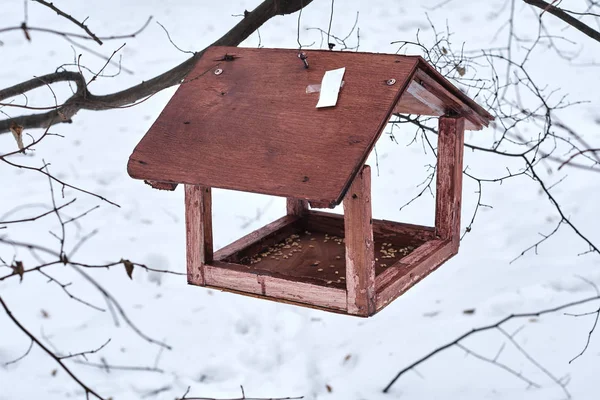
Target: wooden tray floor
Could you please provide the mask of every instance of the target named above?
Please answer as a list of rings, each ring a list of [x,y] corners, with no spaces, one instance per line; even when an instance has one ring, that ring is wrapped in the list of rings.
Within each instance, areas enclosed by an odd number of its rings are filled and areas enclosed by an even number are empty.
[[[331,214],[311,212],[309,215],[283,227],[261,241],[251,244],[221,261],[244,266],[246,271],[280,277],[296,281],[343,289],[345,288],[346,270],[343,217]],[[374,240],[376,275],[380,274],[427,241],[420,235],[402,233],[388,228],[395,223],[374,220]],[[425,231],[422,236],[427,237],[429,231]]]

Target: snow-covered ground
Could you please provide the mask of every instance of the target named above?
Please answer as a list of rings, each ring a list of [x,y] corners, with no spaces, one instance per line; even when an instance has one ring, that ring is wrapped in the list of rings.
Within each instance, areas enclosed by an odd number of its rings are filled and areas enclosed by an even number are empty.
[[[92,363],[103,358],[112,365],[156,366],[165,372],[110,371],[69,363],[76,374],[102,394],[116,400],[137,399],[156,389],[169,387],[152,399],[173,399],[191,386],[191,396],[240,397],[239,384],[253,397],[292,396],[329,399],[562,399],[566,394],[508,343],[498,359],[542,387],[534,388],[497,367],[468,356],[458,348],[450,348],[401,378],[387,395],[380,392],[399,369],[464,332],[516,312],[533,311],[595,294],[577,275],[600,284],[600,258],[597,254],[577,255],[589,249],[566,226],[538,248],[513,263],[509,262],[551,229],[559,217],[545,195],[526,177],[486,186],[482,200],[494,209],[481,209],[472,231],[463,240],[459,254],[376,316],[367,320],[332,314],[188,286],[184,276],[159,276],[136,269],[131,282],[122,268],[94,271],[94,277],[108,288],[136,324],[152,338],[165,341],[174,348],[167,352],[142,340],[123,323],[116,327],[109,312],[97,312],[68,298],[59,287],[34,274],[0,283],[0,293],[11,309],[34,334],[42,335],[65,354],[96,348],[111,338],[101,353],[87,356]],[[56,126],[51,130],[65,137],[47,137],[32,154],[14,159],[39,166],[43,159],[51,163],[51,171],[62,179],[106,197],[122,206],[118,208],[71,190],[65,190],[65,200],[78,199],[66,214],[74,216],[100,203],[100,207],[71,228],[67,251],[84,235],[98,231],[77,253],[77,260],[99,263],[127,258],[155,268],[185,272],[185,247],[182,187],[173,193],[153,190],[126,174],[128,156],[174,92],[171,88],[132,108],[102,112],[79,112],[73,124]],[[440,9],[429,10],[437,1],[336,1],[332,31],[342,36],[351,29],[358,10],[361,51],[396,52],[395,40],[413,40],[419,28],[422,41],[433,39],[425,12],[437,26],[450,25],[454,43],[471,50],[504,45],[504,34],[492,39],[508,15],[503,1],[452,1]],[[167,28],[174,42],[182,49],[199,50],[216,40],[240,19],[231,15],[255,7],[260,1],[67,1],[54,2],[79,18],[89,16],[88,25],[99,36],[135,31],[150,14]],[[586,353],[571,364],[567,363],[584,345],[593,317],[575,318],[558,313],[505,325],[510,332],[522,328],[515,340],[557,377],[570,376],[568,388],[575,399],[597,399],[596,377],[600,368],[600,334],[596,332]],[[536,51],[530,67],[539,83],[569,95],[570,101],[589,101],[561,112],[560,117],[598,148],[600,89],[598,78],[598,43],[554,21],[549,25],[578,44],[579,57],[571,62],[560,59],[552,49]],[[397,145],[384,136],[377,146],[380,174],[373,177],[374,217],[424,224],[433,223],[433,199],[426,196],[399,212],[399,207],[419,192],[416,186],[428,175],[424,165],[432,161],[420,144],[408,146],[414,131],[396,130]],[[25,352],[30,341],[0,312],[0,399],[83,397],[81,389],[37,347],[19,363],[1,366]],[[63,38],[32,31],[32,42],[26,42],[21,32],[1,35],[0,88],[53,71],[60,64],[73,62],[73,49]],[[213,196],[214,235],[217,248],[283,215],[283,199],[215,189]],[[162,29],[154,22],[122,50],[123,66],[135,72],[92,83],[93,93],[110,93],[154,76],[187,58],[170,44]],[[600,243],[598,228],[599,175],[549,164],[552,174],[545,176],[551,184],[568,175],[553,191],[570,219],[595,243]],[[20,205],[34,205],[14,215],[25,216],[50,205],[47,180],[41,175],[0,165],[0,215]],[[265,47],[296,47],[297,14],[272,19],[259,31]],[[320,41],[319,33],[306,27],[328,28],[331,1],[316,0],[302,12],[301,39],[304,44]],[[11,238],[55,246],[55,239],[47,233],[58,225],[50,218],[0,231]],[[465,163],[477,176],[494,177],[520,165],[497,157],[466,151]],[[29,24],[74,32],[78,28],[35,3],[29,4]],[[54,267],[54,277],[73,282],[72,292],[101,307],[106,307],[100,294],[70,271]],[[506,340],[497,330],[469,338],[464,344],[486,356],[493,357]],[[23,18],[22,0],[3,0],[0,9],[1,25],[19,25]],[[469,221],[477,200],[475,183],[465,179],[463,221]],[[517,14],[523,34],[536,29],[535,15],[517,1]],[[26,266],[35,263],[27,251],[1,246],[0,258],[24,260]],[[52,98],[46,87],[28,95],[31,105],[48,105]],[[492,129],[467,134],[467,142],[488,144],[493,140]],[[83,63],[96,70],[104,61],[78,48]],[[0,134],[0,152],[15,148],[13,138]],[[112,41],[98,49],[108,56],[125,41]],[[259,38],[255,33],[243,45],[256,47]],[[591,311],[599,304],[589,304],[569,312]],[[57,95],[67,96],[70,88],[58,84]]]

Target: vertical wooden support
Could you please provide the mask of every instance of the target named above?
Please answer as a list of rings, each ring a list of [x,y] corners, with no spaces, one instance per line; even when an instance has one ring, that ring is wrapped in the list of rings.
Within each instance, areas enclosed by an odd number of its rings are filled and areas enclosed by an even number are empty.
[[[188,282],[193,282],[198,285],[205,285],[205,275],[204,264],[210,264],[213,260],[212,214],[211,213],[212,206],[211,197],[211,188],[194,185],[185,185],[185,208],[187,251],[187,270]]]
[[[465,121],[463,117],[452,117],[444,116],[439,118],[438,141],[437,175],[435,228],[437,236],[442,239],[451,239],[457,250],[460,242],[460,225],[462,190],[462,180],[464,137],[464,127]]]
[[[366,164],[362,170],[355,178],[343,200],[344,214],[346,257],[346,276],[348,313],[363,316],[368,316],[375,313],[375,268],[371,200],[371,182],[370,167]]]
[[[294,198],[286,198],[287,202],[287,215],[295,215],[300,216],[304,214],[308,211],[308,201]]]

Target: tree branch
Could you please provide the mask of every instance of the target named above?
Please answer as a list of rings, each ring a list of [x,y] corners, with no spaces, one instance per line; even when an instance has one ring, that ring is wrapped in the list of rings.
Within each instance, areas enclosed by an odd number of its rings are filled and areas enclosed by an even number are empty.
[[[564,10],[546,2],[542,0],[522,0],[528,4],[537,7],[541,9],[545,12],[552,14],[586,35],[595,40],[600,42],[600,32],[599,32],[576,18],[570,15]]]
[[[127,106],[167,88],[181,83],[205,51],[201,50],[182,63],[168,71],[149,80],[124,90],[112,94],[97,96],[89,93],[85,87],[85,80],[82,75],[75,72],[59,72],[42,76],[46,82],[55,80],[77,82],[77,91],[62,105],[58,108],[44,113],[18,116],[0,121],[0,134],[9,132],[10,126],[13,122],[27,129],[44,128],[62,122],[69,122],[81,110],[107,110]],[[212,46],[236,46],[244,40],[271,18],[295,12],[309,5],[314,0],[266,0],[248,14],[228,32],[212,44]],[[15,96],[42,85],[34,83],[34,79],[0,91],[0,100],[7,98],[6,93]]]
[[[471,331],[465,333],[454,340],[443,345],[432,351],[398,372],[397,374],[388,384],[383,390],[384,393],[387,393],[398,379],[407,372],[413,369],[435,355],[447,349],[457,345],[464,339],[479,332],[481,332],[498,328],[509,320],[534,317],[538,317],[541,315],[552,313],[575,306],[595,301],[600,299],[599,295],[567,303],[555,307],[533,312],[512,314],[496,322],[496,323],[472,329]]]
[[[49,8],[54,11],[59,15],[74,23],[74,24],[78,26],[82,29],[95,41],[100,45],[104,44],[88,27],[88,26],[84,24],[85,20],[81,22],[76,19],[58,8],[52,3],[49,3],[43,0],[32,0]]]
[[[28,329],[23,326],[20,322],[12,313],[0,295],[0,304],[4,309],[7,315],[17,327],[37,345],[60,365],[65,372],[86,392],[86,396],[91,394],[95,397],[100,400],[104,400],[104,398],[97,393],[92,389],[80,380],[63,362],[61,358],[57,357],[54,353],[38,340]]]

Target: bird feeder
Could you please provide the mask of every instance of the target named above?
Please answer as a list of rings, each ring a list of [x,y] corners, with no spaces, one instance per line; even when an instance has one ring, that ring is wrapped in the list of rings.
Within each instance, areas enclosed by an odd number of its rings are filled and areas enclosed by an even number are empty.
[[[173,190],[177,184],[185,184],[185,200],[188,283],[271,300],[364,317],[375,314],[458,252],[460,223],[464,130],[480,130],[494,118],[418,56],[282,49],[211,47],[206,50],[132,154],[127,165],[131,177],[144,180],[155,188]],[[371,205],[371,171],[365,162],[393,113],[439,116],[435,227],[372,219]],[[211,192],[212,187],[287,197],[287,215],[214,252],[212,235]],[[344,215],[315,210],[343,204]]]

